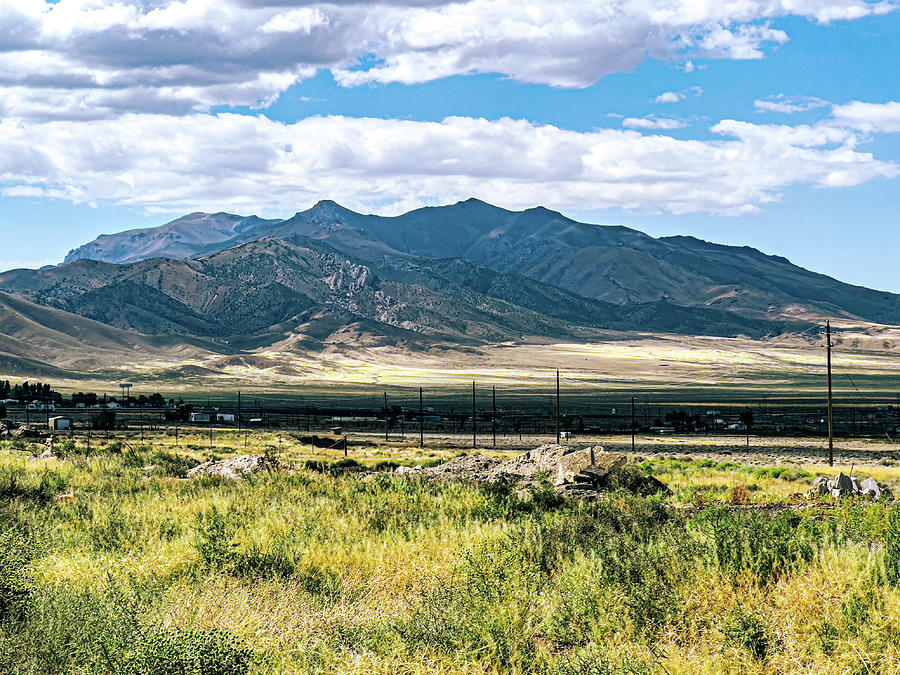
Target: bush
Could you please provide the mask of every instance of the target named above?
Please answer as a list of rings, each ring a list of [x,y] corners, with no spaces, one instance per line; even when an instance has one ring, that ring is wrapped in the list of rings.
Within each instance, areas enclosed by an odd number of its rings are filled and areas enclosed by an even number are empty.
[[[214,505],[209,511],[203,514],[197,514],[197,540],[195,545],[200,555],[200,559],[204,568],[208,570],[221,570],[230,562],[232,554],[231,539],[227,531],[227,525],[225,517]]]
[[[287,578],[293,576],[295,569],[295,564],[284,547],[279,545],[269,551],[265,551],[255,543],[245,552],[235,551],[226,517],[213,506],[206,514],[198,514],[197,540],[195,545],[200,555],[201,565],[205,570],[220,571],[248,578]]]
[[[54,501],[57,495],[67,489],[68,482],[64,477],[54,471],[46,470],[41,472],[39,477],[34,473],[29,475],[23,466],[2,466],[0,470],[0,500],[7,501],[20,500],[30,502],[37,505],[46,505]]]
[[[744,649],[756,660],[765,660],[771,647],[771,642],[763,623],[755,614],[745,612],[739,607],[735,607],[722,629],[724,640],[726,646]]]
[[[171,628],[154,630],[141,641],[129,657],[125,671],[129,675],[243,675],[249,672],[253,659],[253,652],[242,645],[236,637],[224,631],[204,631]]]
[[[157,451],[151,455],[151,464],[155,465],[160,473],[167,476],[176,477],[184,477],[190,469],[196,465],[196,461],[187,456],[163,451]]]
[[[883,537],[885,572],[886,581],[891,585],[896,587],[900,587],[900,507],[894,507],[890,509],[887,518],[887,525]]]
[[[718,508],[702,512],[697,519],[697,525],[705,530],[708,537],[710,557],[714,565],[725,577],[735,580],[742,574],[748,574],[761,585],[767,585],[812,559],[818,535],[810,523],[796,514],[783,512],[774,517],[753,513],[732,513],[726,508]]]
[[[279,546],[270,551],[265,551],[254,543],[247,552],[231,554],[231,568],[235,575],[251,578],[288,578],[294,574],[295,568],[293,561],[284,549]]]
[[[0,624],[12,621],[20,621],[31,604],[33,592],[29,583],[25,570],[33,551],[33,544],[29,542],[26,534],[18,528],[11,527],[0,533]]]

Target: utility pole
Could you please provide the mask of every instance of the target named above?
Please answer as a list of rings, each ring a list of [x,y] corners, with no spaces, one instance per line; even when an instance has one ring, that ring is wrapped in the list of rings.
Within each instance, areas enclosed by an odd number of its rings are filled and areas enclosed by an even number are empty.
[[[384,414],[385,420],[384,424],[385,436],[385,441],[388,442],[388,416],[387,397],[386,390],[384,393]]]
[[[420,415],[419,419],[420,441],[420,448],[424,448],[424,416],[423,393],[423,389],[420,385],[419,398],[419,402],[420,404],[419,409]]]
[[[472,387],[472,421],[473,443],[473,449],[477,449],[477,432],[476,409],[476,384],[473,380]]]
[[[631,439],[632,453],[636,452],[635,451],[635,399],[636,398],[632,397],[631,402]]]
[[[495,385],[492,385],[492,409],[493,407],[492,417],[493,446],[496,447],[497,443],[496,420],[496,389]]]
[[[827,413],[828,423],[828,440],[829,466],[833,465],[834,456],[833,449],[833,405],[832,382],[832,347],[830,321],[826,321],[827,364],[827,384],[828,390],[827,395],[828,415]]]
[[[239,434],[242,429],[242,423],[241,416],[242,412],[241,397],[241,393],[242,392],[238,391],[238,428]]]
[[[558,446],[560,442],[560,378],[559,369],[557,369],[556,374],[556,442]]]

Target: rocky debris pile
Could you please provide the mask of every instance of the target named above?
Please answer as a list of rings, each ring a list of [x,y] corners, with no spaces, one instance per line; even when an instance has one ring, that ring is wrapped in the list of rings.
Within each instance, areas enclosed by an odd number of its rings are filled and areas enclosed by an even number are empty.
[[[808,493],[808,497],[818,497],[830,495],[835,498],[858,496],[870,497],[876,500],[890,501],[894,498],[890,488],[880,486],[875,479],[870,477],[860,480],[858,476],[848,476],[841,472],[832,479],[825,476],[818,476],[812,483]]]
[[[41,437],[41,433],[36,429],[28,425],[22,425],[11,432],[11,436],[19,438],[37,438]]]
[[[441,479],[459,479],[490,483],[509,483],[536,484],[540,475],[547,476],[556,490],[564,494],[583,496],[597,496],[604,490],[620,488],[646,495],[669,490],[666,486],[655,478],[627,465],[627,455],[620,453],[605,452],[601,446],[589,447],[579,450],[555,444],[546,444],[506,461],[477,455],[463,455],[433,467],[399,467],[394,471],[400,475],[419,476]]]
[[[187,471],[187,478],[192,478],[204,476],[219,476],[227,479],[236,480],[241,479],[252,473],[256,473],[279,470],[280,465],[276,459],[260,455],[243,455],[235,457],[214,461],[207,461]]]

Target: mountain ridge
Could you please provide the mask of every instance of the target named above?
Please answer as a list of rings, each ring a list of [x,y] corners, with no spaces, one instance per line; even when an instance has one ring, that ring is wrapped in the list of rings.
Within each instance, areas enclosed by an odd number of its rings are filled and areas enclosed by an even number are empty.
[[[92,256],[112,262],[131,262],[148,257],[148,252],[174,258],[191,258],[221,251],[252,240],[269,237],[320,242],[345,255],[368,265],[389,258],[458,258],[504,273],[511,273],[570,291],[589,299],[623,305],[664,300],[685,307],[710,307],[739,313],[748,318],[795,319],[798,311],[807,318],[833,316],[900,325],[900,295],[848,284],[798,266],[782,256],[768,254],[747,246],[727,246],[684,235],[655,238],[627,226],[581,223],[542,206],[514,212],[471,198],[449,205],[424,207],[393,217],[357,213],[327,199],[289,218],[267,220],[229,214],[191,214],[151,230],[139,231],[153,242],[130,241],[128,232],[102,237],[71,252],[66,261]],[[191,229],[206,228],[201,235]]]

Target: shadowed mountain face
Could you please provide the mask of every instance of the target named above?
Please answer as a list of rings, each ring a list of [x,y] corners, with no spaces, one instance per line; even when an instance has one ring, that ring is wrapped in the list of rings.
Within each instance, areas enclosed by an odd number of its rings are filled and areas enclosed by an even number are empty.
[[[287,239],[269,238],[238,245],[212,255],[190,260],[152,259],[121,265],[85,260],[40,270],[18,270],[0,275],[0,290],[16,294],[34,302],[142,334],[178,334],[231,340],[244,345],[270,345],[298,331],[327,341],[348,324],[361,322],[372,338],[385,337],[385,343],[427,344],[438,340],[472,344],[520,341],[527,336],[581,341],[598,338],[601,330],[635,330],[760,336],[782,332],[788,324],[755,320],[713,309],[679,307],[667,302],[620,305],[594,300],[525,277],[507,274],[461,259],[439,259],[382,255],[371,265],[351,258],[322,241],[294,234]]]
[[[130,262],[153,256],[181,258],[201,255],[265,237],[276,237],[304,245],[317,242],[378,272],[395,271],[408,259],[421,269],[430,266],[420,259],[458,259],[504,274],[522,277],[561,289],[585,299],[623,305],[662,302],[683,307],[722,309],[745,318],[787,320],[800,317],[844,316],[891,324],[900,324],[900,296],[850,285],[793,265],[784,258],[766,255],[752,248],[722,246],[687,237],[654,238],[629,228],[583,224],[541,207],[519,212],[506,211],[473,199],[449,206],[423,208],[392,218],[358,214],[327,200],[286,220],[272,221],[221,214],[192,214],[160,228],[106,236],[71,252],[66,261],[88,258],[113,262]],[[703,332],[702,324],[689,332]]]

